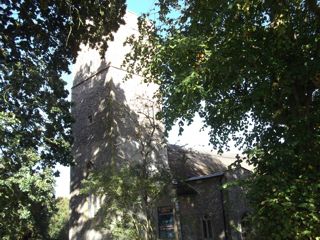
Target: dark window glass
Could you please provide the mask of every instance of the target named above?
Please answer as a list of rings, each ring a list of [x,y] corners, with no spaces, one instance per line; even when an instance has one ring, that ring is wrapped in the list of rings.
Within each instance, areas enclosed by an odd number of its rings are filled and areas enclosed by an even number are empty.
[[[202,220],[203,226],[203,232],[204,238],[208,238],[207,225],[206,220]]]
[[[93,122],[93,118],[91,114],[90,116],[89,114],[88,119],[89,124],[91,124]]]
[[[203,239],[213,239],[213,232],[211,219],[210,219],[207,215],[202,218],[202,225]]]
[[[211,220],[207,220],[208,232],[209,237],[208,235],[208,237],[211,239],[213,236],[212,231]]]

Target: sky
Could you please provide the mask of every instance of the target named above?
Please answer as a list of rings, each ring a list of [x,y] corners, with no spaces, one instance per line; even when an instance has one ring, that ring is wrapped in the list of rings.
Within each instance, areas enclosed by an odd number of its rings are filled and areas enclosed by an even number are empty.
[[[177,144],[183,146],[187,148],[191,148],[203,151],[212,151],[212,147],[208,145],[209,142],[208,129],[202,129],[203,124],[201,118],[197,115],[194,119],[193,123],[189,126],[185,127],[183,134],[179,137],[179,128],[177,125],[173,127],[169,134],[168,138],[168,142],[172,144]],[[56,194],[56,197],[65,197],[69,195],[70,187],[70,168],[68,167],[58,166],[57,168],[60,173],[60,177],[56,178],[56,186],[55,190]],[[136,13],[138,15],[149,11],[153,6],[155,0],[127,0],[127,9],[132,12]],[[68,75],[64,74],[63,78],[67,83],[66,87],[71,93],[72,79],[72,74]],[[236,149],[232,148],[230,152],[225,155],[232,158],[236,155],[237,151]],[[217,154],[214,151],[213,154]]]
[[[138,15],[148,12],[152,9],[155,2],[155,0],[127,0],[127,9],[132,12],[136,13]]]

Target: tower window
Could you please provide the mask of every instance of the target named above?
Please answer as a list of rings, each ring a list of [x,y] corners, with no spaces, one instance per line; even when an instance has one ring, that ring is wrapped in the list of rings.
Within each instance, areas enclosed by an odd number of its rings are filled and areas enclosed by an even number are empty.
[[[202,221],[202,225],[203,239],[213,239],[212,223],[211,219],[208,215],[204,215],[206,216],[203,216]]]
[[[92,115],[88,115],[88,123],[91,124],[92,124],[93,120],[93,116]]]

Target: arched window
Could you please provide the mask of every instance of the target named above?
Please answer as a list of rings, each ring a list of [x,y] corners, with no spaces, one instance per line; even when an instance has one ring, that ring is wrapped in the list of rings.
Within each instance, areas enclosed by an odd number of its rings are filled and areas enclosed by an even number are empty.
[[[213,235],[212,222],[211,217],[207,215],[204,215],[202,218],[202,227],[203,239],[213,239]]]

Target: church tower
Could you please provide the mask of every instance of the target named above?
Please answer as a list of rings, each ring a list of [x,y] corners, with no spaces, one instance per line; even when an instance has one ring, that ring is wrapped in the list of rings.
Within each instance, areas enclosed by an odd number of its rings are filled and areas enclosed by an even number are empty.
[[[124,81],[127,71],[121,66],[125,55],[131,49],[122,45],[127,37],[133,34],[138,34],[137,27],[137,17],[131,13],[126,13],[125,18],[126,25],[121,26],[115,36],[114,41],[109,43],[109,47],[103,61],[98,51],[83,45],[73,69],[75,75],[72,90],[72,113],[75,120],[73,127],[73,134],[74,138],[73,153],[75,164],[71,169],[71,196],[70,205],[71,211],[69,239],[75,240],[108,239],[105,234],[95,228],[95,216],[103,200],[93,194],[81,194],[80,191],[82,182],[91,171],[105,167],[116,167],[122,164],[131,164],[142,160],[146,141],[154,142],[149,157],[156,161],[165,163],[167,156],[163,143],[162,126],[155,120],[155,115],[159,108],[153,96],[157,89],[156,85],[143,83],[142,77],[134,74],[131,79]]]

